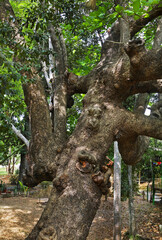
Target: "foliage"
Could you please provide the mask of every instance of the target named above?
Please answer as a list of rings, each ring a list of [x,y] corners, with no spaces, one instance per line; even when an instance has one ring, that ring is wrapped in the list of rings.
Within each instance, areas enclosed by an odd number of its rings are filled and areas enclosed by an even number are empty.
[[[157,139],[150,138],[150,144],[143,156],[142,161],[137,164],[136,167],[136,171],[141,171],[141,180],[146,181],[150,181],[152,180],[152,176],[153,172],[153,170],[156,177],[156,178],[161,177],[161,168],[160,164],[158,167],[152,164],[156,162],[157,157],[159,157],[159,162],[162,161],[162,142],[159,140],[155,140]]]
[[[6,187],[5,182],[4,183],[1,179],[0,188],[0,192],[5,192],[6,191]]]
[[[84,6],[86,1],[80,0],[47,0],[42,1],[34,0],[11,0],[10,2],[16,15],[19,26],[20,37],[23,36],[25,40],[20,44],[16,43],[14,39],[15,33],[15,29],[11,27],[11,24],[0,22],[0,88],[0,158],[1,163],[5,163],[9,150],[14,151],[19,148],[22,144],[11,130],[11,122],[24,133],[25,127],[25,121],[26,108],[23,95],[22,84],[27,81],[27,77],[22,73],[27,72],[31,73],[31,67],[34,65],[42,79],[44,76],[42,70],[41,61],[45,61],[47,66],[49,66],[49,54],[52,53],[55,57],[56,53],[49,49],[48,44],[49,36],[48,27],[51,23],[56,29],[60,28],[64,37],[66,44],[68,56],[68,70],[73,72],[79,76],[88,74],[96,65],[99,61],[101,48],[108,33],[107,31],[118,18],[130,16],[136,20],[143,16],[148,17],[148,12],[152,10],[155,4],[160,4],[160,0],[138,0],[126,1],[126,6],[124,7],[111,1],[98,0],[95,11],[89,10]],[[77,94],[73,96],[74,100],[74,104],[71,109],[68,109],[67,116],[67,131],[69,136],[74,130],[77,122],[82,110],[82,102],[84,95]],[[141,31],[138,35],[145,39],[147,48],[152,48],[152,41],[156,30],[157,20],[154,20],[145,27]],[[129,111],[133,111],[135,96],[130,96],[123,104]],[[150,164],[148,159],[152,154],[149,150],[144,157],[144,162],[148,162],[140,167],[149,172]],[[127,185],[125,177],[125,171],[123,166],[123,188],[127,189]],[[108,154],[111,159],[113,158],[113,145]],[[22,59],[26,59],[21,65]],[[17,19],[9,19],[13,21]],[[146,171],[142,171],[144,175]],[[127,190],[122,191],[127,192]]]
[[[25,108],[23,92],[21,82],[22,78],[20,73],[16,69],[13,64],[14,52],[8,47],[12,44],[8,42],[12,40],[13,31],[11,31],[10,26],[4,24],[0,22],[0,67],[0,115],[0,154],[1,160],[0,162],[4,162],[8,155],[9,149],[13,148],[17,145],[19,147],[21,143],[20,141],[11,130],[11,124],[12,122],[15,126],[19,126],[20,129],[23,129],[23,115],[26,110]]]
[[[132,0],[134,1],[129,1],[127,5],[124,7],[119,5],[119,3],[115,8],[117,13],[118,12],[122,17],[123,13],[124,15],[133,16],[135,20],[137,20],[142,16],[149,17],[149,16],[148,12],[152,10],[155,4],[160,4],[160,0],[148,0],[150,1],[142,0]]]
[[[129,190],[128,175],[128,167],[122,160],[121,176],[121,197],[122,201],[125,201],[129,196]],[[135,173],[135,167],[133,167],[132,170],[132,175],[133,191],[134,193],[138,192],[138,186],[136,177],[134,173]]]
[[[147,238],[145,238],[139,235],[138,234],[134,236],[129,234],[128,230],[124,235],[123,240],[150,240]]]
[[[124,106],[127,110],[132,111],[133,111],[133,110],[135,106],[135,99],[136,101],[135,95],[128,97],[123,103],[123,108]]]
[[[108,151],[107,155],[113,162],[114,158],[114,144],[112,144]]]
[[[10,182],[10,184],[15,185],[19,184],[18,183],[19,174],[18,176],[18,174],[14,174],[12,175],[11,175],[9,180]]]
[[[68,135],[71,135],[74,130],[80,115],[82,110],[82,101],[84,97],[84,94],[75,94],[73,97],[74,101],[74,105],[69,109],[68,108],[67,115],[67,131]]]
[[[48,181],[42,181],[44,182],[40,182],[42,183],[40,184],[43,189],[47,188],[48,186],[52,184],[52,182]]]
[[[29,191],[29,187],[28,187],[24,185],[23,184],[20,180],[19,182],[20,188],[21,189],[19,190],[23,192],[25,196],[27,196]]]
[[[15,171],[15,175],[16,173],[18,176],[19,172],[19,169],[16,169]]]
[[[0,167],[0,176],[7,175],[6,169],[4,167]]]

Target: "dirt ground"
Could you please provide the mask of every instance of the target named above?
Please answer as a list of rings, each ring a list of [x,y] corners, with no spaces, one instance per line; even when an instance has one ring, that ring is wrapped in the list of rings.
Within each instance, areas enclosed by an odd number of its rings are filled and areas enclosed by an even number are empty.
[[[37,222],[45,206],[45,204],[40,203],[40,199],[35,196],[36,198],[19,196],[7,198],[3,198],[0,195],[0,240],[24,240],[28,235],[34,226]],[[152,240],[162,240],[162,235],[160,239],[159,225],[162,225],[162,205],[156,203],[154,206],[145,200],[142,199],[142,195],[135,198],[134,203],[135,207],[136,225],[137,233],[144,238]],[[107,201],[105,201],[103,196],[100,207],[92,224],[87,240],[113,240],[113,198],[109,197]],[[122,240],[124,235],[128,230],[128,225],[129,221],[128,214],[128,202],[126,201],[122,203],[121,211],[122,209]],[[9,182],[9,177],[4,176],[2,180],[7,183]],[[41,190],[39,190],[39,197],[44,196],[44,191],[42,196],[40,195]]]
[[[160,239],[159,225],[161,225],[162,223],[162,206],[158,204],[159,205],[154,205],[154,206],[146,201],[146,199],[144,202],[141,196],[139,197],[135,197],[134,205],[135,205],[136,228],[138,234],[144,238],[147,238],[151,240],[162,240],[162,238]],[[90,232],[88,237],[87,240],[113,240],[113,198],[108,198],[108,201],[106,202],[102,199],[101,205],[92,224]],[[128,230],[129,225],[128,208],[128,201],[124,201],[121,208],[122,212],[122,217],[121,215],[122,221],[122,230],[121,235],[122,233],[122,240],[124,236],[124,235]]]
[[[37,222],[41,214],[42,210],[42,209],[37,203],[37,199],[28,198],[24,197],[14,197],[10,198],[3,198],[5,199],[0,198],[0,240],[21,240],[25,239],[25,238],[32,229],[33,227]]]
[[[38,198],[24,197],[20,196],[18,197],[4,198],[0,198],[0,240],[22,240],[26,237],[38,220],[43,210],[44,205],[40,204]],[[136,197],[135,202],[136,221],[137,225],[137,231],[142,237],[147,238],[154,240],[160,240],[159,225],[162,224],[162,220],[160,215],[162,211],[162,206],[158,205],[153,206],[153,205],[142,200],[142,197]],[[89,235],[87,240],[113,240],[113,199],[109,197],[107,203],[102,199],[101,205],[92,224]],[[128,229],[128,202],[122,202],[122,237]]]

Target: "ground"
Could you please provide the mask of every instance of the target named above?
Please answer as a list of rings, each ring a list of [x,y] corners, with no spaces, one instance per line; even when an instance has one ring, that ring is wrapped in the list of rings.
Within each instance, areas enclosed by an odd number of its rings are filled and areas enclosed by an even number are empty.
[[[142,196],[137,196],[139,197],[135,197],[135,207],[136,223],[137,233],[144,238],[148,238],[151,240],[160,240],[160,236],[159,227],[162,223],[162,214],[161,216],[162,210],[162,206],[158,204],[153,206],[153,205],[149,203],[145,200],[143,202]],[[109,197],[107,202],[106,203],[103,199],[101,205],[92,224],[89,236],[88,236],[87,240],[113,240],[113,199]],[[122,204],[122,240],[124,235],[128,230],[129,219],[128,216],[128,201],[123,201]]]
[[[0,240],[22,240],[26,237],[38,220],[41,214],[42,210],[37,203],[37,199],[28,198],[24,197],[11,197],[13,198],[8,198],[0,199]]]
[[[38,198],[25,197],[19,196],[20,197],[4,198],[0,198],[0,240],[23,240],[28,234],[32,229],[34,225],[38,220],[42,212],[44,205],[40,204]],[[146,239],[146,237],[153,240],[160,240],[159,226],[162,222],[160,224],[160,216],[162,208],[160,205],[153,205],[147,202],[142,200],[142,197],[136,197],[135,201],[135,205],[137,228],[137,232]],[[94,220],[87,240],[113,240],[113,199],[109,197],[107,203],[102,199],[101,205]],[[122,202],[122,237],[128,229],[128,206],[127,202]]]
[[[42,194],[38,194],[31,197],[17,196],[8,198],[4,198],[0,197],[0,240],[22,240],[26,237],[38,220],[44,208],[45,204],[41,204],[47,199],[42,199]],[[143,237],[152,240],[160,240],[159,225],[162,225],[162,205],[158,204],[153,205],[145,200],[144,201],[142,196],[135,196],[135,207],[136,221],[137,233]],[[92,224],[89,235],[87,240],[113,240],[113,198],[109,196],[107,201],[105,201],[103,196],[101,203],[101,205]],[[122,240],[124,235],[128,230],[128,202],[124,201],[122,204]],[[41,203],[40,201],[40,196],[41,198]],[[3,177],[3,181],[5,180]]]

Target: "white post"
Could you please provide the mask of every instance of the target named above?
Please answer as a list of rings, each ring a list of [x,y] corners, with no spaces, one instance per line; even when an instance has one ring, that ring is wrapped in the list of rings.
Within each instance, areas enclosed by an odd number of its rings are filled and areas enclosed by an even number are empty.
[[[132,166],[130,165],[128,165],[128,174],[129,190],[129,234],[134,237],[133,238],[134,240],[135,234],[135,222],[134,207],[133,191],[132,175]]]
[[[121,240],[121,158],[118,147],[118,144],[115,140],[114,145],[114,238],[112,239],[117,240]]]

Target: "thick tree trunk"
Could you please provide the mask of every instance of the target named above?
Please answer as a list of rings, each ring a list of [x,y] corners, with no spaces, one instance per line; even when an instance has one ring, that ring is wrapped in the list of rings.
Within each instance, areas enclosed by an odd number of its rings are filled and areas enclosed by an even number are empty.
[[[112,114],[106,114],[103,110],[102,115],[103,119],[101,120],[102,124],[106,121],[109,127],[107,128],[98,125],[98,117],[101,112],[96,104],[92,109],[91,107],[86,115],[84,112],[73,135],[68,141],[67,148],[63,150],[59,159],[59,164],[56,177],[53,181],[54,188],[51,194],[50,199],[42,216],[32,232],[27,238],[31,240],[38,239],[46,239],[45,236],[52,239],[67,240],[65,239],[85,240],[88,234],[90,226],[99,206],[103,189],[93,181],[92,176],[95,172],[92,166],[90,172],[82,171],[77,167],[80,159],[91,162],[92,158],[94,165],[102,164],[105,158],[105,154],[113,139],[114,124],[118,126],[117,120],[116,124],[110,116]],[[91,111],[94,113],[94,123],[89,122]],[[80,125],[84,122],[85,127],[80,132]],[[113,105],[111,108],[105,109],[105,111],[113,112]],[[98,132],[99,126],[100,128],[101,133]],[[105,134],[108,130],[109,135]],[[102,150],[101,147],[101,141],[102,143]]]
[[[30,72],[22,72],[30,79],[37,79],[33,82],[30,82],[24,85],[25,100],[28,108],[31,125],[31,138],[29,146],[28,159],[29,170],[26,173],[25,183],[29,186],[34,186],[44,180],[49,180],[53,181],[53,187],[49,201],[39,221],[27,238],[29,240],[45,240],[49,239],[66,240],[85,240],[88,234],[91,223],[99,206],[102,193],[106,193],[107,181],[104,174],[101,170],[107,152],[113,141],[118,141],[123,160],[129,164],[135,164],[137,159],[134,157],[139,153],[141,137],[140,135],[144,135],[162,139],[162,125],[160,119],[146,117],[138,113],[133,113],[126,110],[122,105],[123,101],[133,94],[149,92],[162,92],[161,83],[162,67],[161,63],[162,49],[145,50],[143,41],[139,40],[131,41],[127,41],[132,37],[146,24],[161,14],[161,8],[152,9],[149,14],[149,18],[141,16],[136,22],[129,19],[122,19],[114,24],[108,38],[103,45],[101,59],[97,66],[85,77],[77,78],[76,76],[77,81],[71,82],[66,73],[67,61],[61,34],[50,26],[51,38],[54,50],[57,54],[57,62],[55,63],[58,71],[58,75],[55,80],[54,95],[54,120],[51,121],[50,114],[42,82],[35,68],[31,67]],[[76,93],[86,93],[83,102],[84,107],[76,128],[70,138],[66,140],[66,116],[67,96]],[[8,0],[2,0],[0,3],[0,20],[10,23],[15,32],[15,40],[18,44],[25,39],[19,35],[18,23]],[[23,65],[22,59],[19,59]]]
[[[138,179],[139,177],[138,184],[140,188],[141,180],[141,170],[139,170],[139,172]]]
[[[12,159],[12,174],[14,174],[15,166],[15,156],[13,156]]]
[[[41,218],[36,226],[30,235],[25,239],[32,240],[36,239],[41,240],[49,239],[70,240],[85,240],[89,232],[89,229],[100,203],[101,192],[97,188],[94,183],[89,183],[93,180],[84,181],[90,176],[85,177],[84,174],[81,178],[81,182],[77,182],[77,178],[73,186],[69,186],[61,192],[59,192],[53,189],[48,203]]]
[[[33,176],[37,176],[36,180],[39,181],[43,178],[53,179],[53,189],[48,203],[43,213],[41,218],[27,239],[34,240],[54,239],[63,240],[71,239],[80,240],[85,240],[88,234],[90,226],[98,208],[103,188],[94,183],[91,176],[95,174],[95,169],[99,169],[103,163],[107,152],[113,141],[123,139],[126,145],[130,141],[134,151],[134,143],[136,143],[136,137],[140,134],[145,134],[149,136],[157,136],[161,137],[162,133],[157,130],[157,126],[160,130],[161,122],[155,119],[153,121],[146,117],[129,112],[124,109],[121,104],[130,90],[126,88],[122,78],[125,79],[128,73],[128,64],[122,63],[121,68],[117,67],[120,61],[125,62],[129,62],[125,53],[121,59],[120,50],[115,48],[114,54],[116,54],[114,63],[108,63],[109,67],[104,69],[98,65],[94,71],[89,76],[90,81],[87,93],[84,99],[84,107],[76,128],[64,147],[59,153],[51,143],[55,144],[55,141],[50,138],[46,138],[47,134],[35,127],[40,134],[40,143],[36,137],[35,142],[38,148],[30,152],[31,157],[35,153],[33,160],[38,162],[40,166]],[[81,171],[78,167],[81,159],[89,162],[91,172]],[[30,107],[35,117],[35,122],[40,120],[36,115],[36,111],[32,105]],[[38,94],[32,95],[33,100],[31,104],[35,103],[34,98]],[[42,139],[45,139],[49,145],[45,144],[45,142],[41,143]],[[42,108],[42,113],[45,112],[46,107]],[[48,137],[52,133],[47,129],[49,132]],[[116,73],[112,72],[117,68]],[[38,101],[39,95],[35,100]],[[116,55],[119,50],[119,56]],[[38,161],[40,155],[41,161]],[[75,88],[80,87],[78,84]],[[124,160],[128,160],[125,156]],[[132,162],[135,163],[135,158]],[[46,154],[48,151],[48,157]]]

